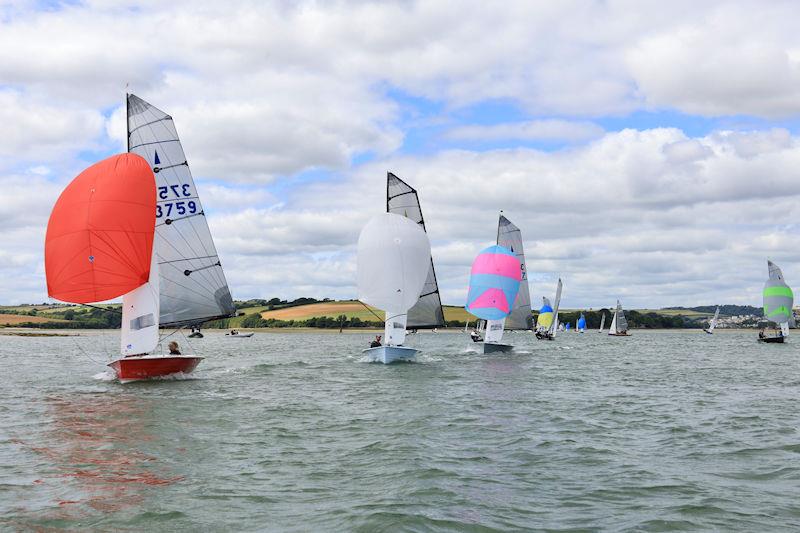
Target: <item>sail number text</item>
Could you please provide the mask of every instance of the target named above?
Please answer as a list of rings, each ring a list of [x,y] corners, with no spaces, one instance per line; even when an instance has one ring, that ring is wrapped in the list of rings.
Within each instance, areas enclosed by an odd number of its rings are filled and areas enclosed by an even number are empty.
[[[193,200],[182,200],[173,202],[164,202],[156,205],[156,218],[173,215],[173,210],[176,215],[194,214],[198,211],[197,203]],[[179,198],[191,197],[190,184],[181,184],[179,185],[162,186],[158,187],[158,196],[160,200],[166,200],[172,197]]]

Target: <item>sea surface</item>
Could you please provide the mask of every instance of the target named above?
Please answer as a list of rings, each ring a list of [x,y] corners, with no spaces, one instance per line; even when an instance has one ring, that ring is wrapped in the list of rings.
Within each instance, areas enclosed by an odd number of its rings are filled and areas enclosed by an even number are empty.
[[[416,363],[385,365],[365,362],[361,353],[371,334],[258,333],[251,339],[234,339],[207,330],[204,340],[179,340],[183,350],[207,357],[191,378],[119,385],[101,364],[119,346],[116,332],[83,332],[77,337],[27,338],[0,335],[0,530],[5,531],[450,531],[800,531],[800,337],[785,345],[758,345],[755,332],[718,332],[711,336],[698,331],[636,331],[630,338],[613,338],[596,332],[563,334],[553,342],[537,341],[530,334],[516,333],[505,337],[517,346],[516,353],[485,356],[470,351],[470,342],[463,333],[419,333],[408,343],[425,350]]]

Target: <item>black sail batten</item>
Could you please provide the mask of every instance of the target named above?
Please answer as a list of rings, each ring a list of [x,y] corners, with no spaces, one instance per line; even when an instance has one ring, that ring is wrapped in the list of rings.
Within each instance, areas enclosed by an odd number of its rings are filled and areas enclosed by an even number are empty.
[[[444,315],[432,256],[427,280],[418,301],[408,312],[406,328],[411,329],[430,329],[445,326]],[[426,231],[424,219],[420,205],[417,191],[392,173],[387,172],[387,212],[402,215],[417,223]]]
[[[154,171],[157,191],[156,233],[154,247],[159,268],[160,288],[160,327],[179,327],[198,324],[210,320],[235,316],[235,308],[194,182],[172,117],[132,93],[126,97],[128,142],[129,151],[143,157]]]
[[[521,265],[521,283],[510,314],[505,321],[504,330],[527,330],[533,328],[533,318],[531,310],[530,296],[521,230],[501,213],[498,221],[497,244],[511,250],[519,260]]]

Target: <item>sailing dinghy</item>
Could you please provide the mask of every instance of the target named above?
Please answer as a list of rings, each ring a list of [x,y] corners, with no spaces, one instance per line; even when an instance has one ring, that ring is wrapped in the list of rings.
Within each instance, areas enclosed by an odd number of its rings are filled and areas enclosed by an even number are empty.
[[[613,336],[631,336],[628,332],[628,325],[621,305],[618,299],[616,308],[614,312],[608,335]]]
[[[386,212],[371,219],[361,231],[358,242],[357,269],[359,301],[385,311],[385,330],[382,345],[368,348],[363,352],[372,360],[387,364],[395,361],[413,359],[419,351],[402,345],[406,337],[407,313],[418,301],[425,285],[429,273],[431,252],[428,237],[419,225],[404,216]]]
[[[719,315],[719,310],[720,312],[719,306],[717,306],[713,317],[709,323],[709,324],[708,328],[704,329],[703,331],[708,334],[713,334],[713,330],[715,329],[718,319]]]
[[[605,321],[606,316],[604,312],[601,311],[601,322],[600,327],[598,331],[598,333],[602,333],[604,329]]]
[[[550,318],[549,326],[545,329],[539,330],[536,333],[536,338],[540,340],[554,340],[556,336],[557,331],[559,331],[558,315],[563,285],[562,281],[559,277],[557,284],[557,287],[555,301],[555,307],[551,311],[552,315]]]
[[[425,283],[418,300],[412,308],[408,310],[406,327],[408,330],[433,329],[445,326],[444,316],[432,255],[429,260],[430,265]],[[426,233],[426,228],[417,191],[391,172],[387,172],[387,212],[403,216],[416,223]]]
[[[793,296],[792,290],[785,282],[782,272],[779,267],[768,260],[768,268],[769,276],[764,286],[763,293],[763,307],[765,319],[776,324],[779,329],[775,335],[766,335],[762,329],[759,333],[758,341],[768,343],[784,343],[789,334],[789,324],[792,320]]]
[[[580,317],[577,321],[576,326],[576,331],[583,334],[586,328],[586,321],[585,317],[583,313],[581,313]]]
[[[517,254],[502,246],[495,245],[480,251],[472,266],[466,305],[466,310],[478,318],[487,321],[484,341],[476,343],[482,346],[484,354],[511,351],[513,346],[500,343],[503,332],[503,321],[512,313],[514,303],[519,290],[523,272]]]

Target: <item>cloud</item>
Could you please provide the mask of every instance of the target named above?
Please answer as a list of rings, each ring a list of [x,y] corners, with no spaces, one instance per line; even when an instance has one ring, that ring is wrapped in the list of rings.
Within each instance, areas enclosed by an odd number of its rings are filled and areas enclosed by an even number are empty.
[[[585,141],[599,137],[604,133],[603,129],[599,126],[590,122],[577,122],[553,119],[513,123],[499,124],[486,126],[480,125],[467,125],[454,128],[446,133],[446,138],[458,140],[479,141],[501,141],[516,140],[539,141],[559,141],[574,142]]]

